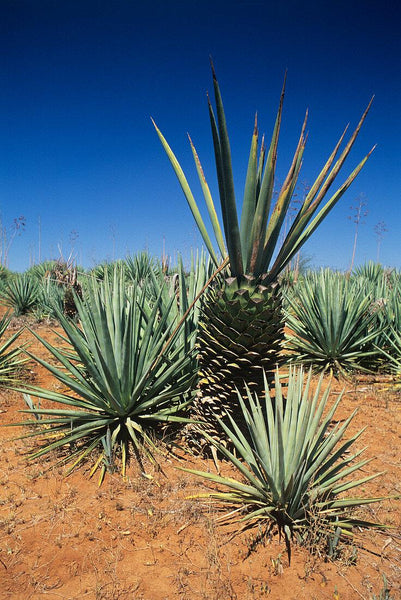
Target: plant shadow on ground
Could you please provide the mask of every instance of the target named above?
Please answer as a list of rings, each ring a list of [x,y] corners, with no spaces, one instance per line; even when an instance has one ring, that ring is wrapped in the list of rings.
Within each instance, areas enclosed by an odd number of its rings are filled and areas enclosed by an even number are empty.
[[[9,441],[20,432],[1,427],[0,432],[0,581],[0,598],[40,600],[44,597],[76,600],[86,598],[103,600],[126,599],[160,600],[165,599],[240,599],[276,598],[287,600],[300,597],[322,599],[401,598],[401,519],[398,500],[388,500],[360,511],[364,518],[385,523],[393,528],[383,532],[357,532],[356,551],[352,548],[344,549],[333,562],[316,548],[314,553],[295,547],[291,564],[289,568],[283,541],[273,535],[249,553],[257,533],[248,532],[229,541],[234,530],[217,525],[216,518],[221,514],[217,506],[206,499],[201,501],[188,498],[205,490],[202,482],[174,468],[183,463],[161,458],[163,473],[152,470],[153,480],[142,478],[132,463],[125,481],[118,472],[107,476],[100,489],[95,478],[88,479],[90,464],[65,478],[62,468],[52,468],[52,457],[26,463],[29,440]],[[338,411],[338,419],[345,418],[358,406],[359,410],[350,435],[365,425],[369,427],[359,444],[368,446],[367,455],[376,459],[366,467],[366,474],[384,470],[386,475],[367,484],[363,494],[396,496],[401,494],[401,461],[398,450],[401,432],[400,391],[384,381],[376,383],[366,380],[349,383]],[[0,389],[1,423],[6,424],[22,420],[18,411],[24,407],[21,394]],[[192,469],[214,470],[213,460],[185,456]],[[37,365],[33,367],[39,385],[55,386],[55,382]],[[53,334],[45,324],[40,327],[41,335],[52,338]],[[333,399],[344,384],[336,383],[332,395]],[[25,331],[22,341],[32,340]],[[389,592],[386,597],[383,573]]]

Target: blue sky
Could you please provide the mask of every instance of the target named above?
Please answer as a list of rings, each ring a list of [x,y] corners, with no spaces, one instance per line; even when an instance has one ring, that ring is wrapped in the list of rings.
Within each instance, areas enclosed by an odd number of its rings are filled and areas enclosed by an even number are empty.
[[[369,212],[360,227],[355,263],[377,258],[377,240],[373,228],[383,220],[387,226],[380,249],[380,261],[386,265],[401,268],[400,238],[401,226],[401,39],[399,32],[401,13],[398,2],[358,1],[329,3],[305,1],[271,2],[260,0],[179,0],[147,2],[126,1],[1,0],[0,39],[1,64],[0,121],[0,209],[2,224],[10,236],[14,217],[25,216],[25,231],[14,239],[9,255],[9,268],[23,271],[34,261],[41,259],[58,257],[60,250],[66,257],[73,248],[78,261],[86,267],[147,248],[160,257],[163,247],[173,258],[178,250],[188,257],[191,249],[201,244],[189,209],[151,123],[152,116],[169,141],[201,200],[186,134],[191,133],[216,201],[217,195],[205,92],[212,89],[209,55],[213,57],[224,100],[232,149],[237,199],[241,199],[255,110],[258,114],[260,129],[271,135],[284,72],[289,69],[278,160],[277,179],[283,178],[296,144],[305,111],[309,107],[309,135],[300,181],[312,182],[348,122],[354,127],[373,93],[374,104],[340,178],[339,184],[375,143],[377,147],[360,176],[304,249],[312,264],[344,269],[350,264],[355,227],[349,217],[362,197]]]

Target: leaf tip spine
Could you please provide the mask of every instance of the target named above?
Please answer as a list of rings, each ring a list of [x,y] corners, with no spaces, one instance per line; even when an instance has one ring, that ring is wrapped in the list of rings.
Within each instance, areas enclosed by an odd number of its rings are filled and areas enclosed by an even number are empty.
[[[216,82],[217,80],[217,78],[214,66],[213,60],[211,55],[209,55],[209,59],[212,72],[213,78]]]
[[[375,94],[373,94],[371,98],[365,111],[365,115],[369,110],[370,109],[375,97]]]

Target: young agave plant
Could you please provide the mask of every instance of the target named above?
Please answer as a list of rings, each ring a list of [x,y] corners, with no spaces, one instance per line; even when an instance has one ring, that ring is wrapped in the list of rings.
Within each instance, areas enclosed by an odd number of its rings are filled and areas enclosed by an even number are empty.
[[[98,264],[89,271],[89,276],[93,277],[99,281],[104,281],[107,272],[107,277],[112,280],[115,268],[117,268],[124,271],[126,266],[124,260],[120,259],[112,262],[105,262]]]
[[[222,216],[222,226],[219,220],[214,202],[195,148],[190,138],[191,148],[218,249],[212,242],[186,177],[178,161],[163,135],[155,124],[156,131],[177,176],[204,242],[216,267],[223,261],[229,266],[221,285],[213,287],[204,302],[201,326],[198,338],[200,369],[200,395],[196,403],[196,417],[216,424],[216,414],[221,416],[238,406],[236,388],[244,390],[244,380],[251,389],[260,390],[263,386],[262,370],[270,378],[279,359],[284,327],[278,277],[349,187],[364,165],[370,153],[364,158],[328,200],[324,200],[346,159],[353,145],[369,109],[371,102],[341,153],[340,147],[345,136],[344,132],[306,196],[281,246],[279,240],[297,183],[305,149],[307,116],[304,121],[293,159],[274,206],[273,196],[278,143],[284,96],[283,88],[270,145],[266,149],[263,139],[258,153],[259,135],[256,119],[252,137],[240,221],[237,209],[229,139],[221,94],[214,70],[212,65],[213,81],[217,118],[209,100],[209,112],[213,141]]]
[[[10,385],[11,382],[15,382],[18,378],[18,373],[27,360],[22,353],[22,347],[20,346],[11,347],[23,331],[19,330],[8,338],[5,342],[0,345],[0,385]],[[7,330],[11,320],[8,314],[5,314],[0,320],[0,341],[2,340]]]
[[[355,371],[371,371],[380,355],[374,345],[374,341],[382,328],[378,327],[376,311],[372,309],[372,291],[358,281],[350,281],[341,274],[334,273],[327,269],[316,274],[312,273],[297,284],[291,293],[286,294],[288,309],[286,313],[286,321],[291,333],[286,336],[286,347],[291,361],[312,367],[316,371],[330,372],[336,376],[346,376]]]
[[[381,264],[370,261],[353,269],[352,274],[353,277],[362,277],[373,283],[377,283],[385,274],[385,269]]]
[[[238,400],[246,426],[245,433],[230,415],[228,427],[222,420],[221,425],[234,447],[235,454],[205,433],[209,440],[238,471],[239,479],[188,469],[183,470],[199,476],[229,491],[214,491],[203,495],[228,503],[233,510],[222,520],[235,519],[243,524],[242,531],[259,525],[266,534],[276,528],[284,536],[290,559],[291,543],[294,538],[300,543],[305,541],[312,526],[317,537],[328,542],[333,535],[349,538],[353,535],[352,528],[378,526],[353,514],[354,508],[382,500],[378,498],[349,497],[344,494],[350,490],[360,487],[381,473],[357,479],[352,476],[368,463],[370,459],[360,460],[361,451],[350,452],[351,448],[363,431],[344,439],[348,427],[356,411],[344,422],[331,427],[333,417],[341,399],[341,394],[332,407],[326,411],[330,385],[321,396],[322,377],[312,395],[311,388],[311,371],[305,381],[304,371],[292,368],[289,374],[288,389],[285,401],[279,375],[276,371],[274,399],[264,378],[265,393],[262,401],[247,388],[247,401],[238,392]]]
[[[385,348],[381,347],[378,349],[387,360],[388,368],[395,376],[399,380],[401,380],[401,334],[399,330],[397,332],[393,327],[388,330],[389,335],[385,334],[385,336],[387,339],[387,345]]]
[[[131,449],[141,465],[142,450],[152,459],[155,447],[152,436],[158,425],[170,422],[186,422],[185,410],[191,397],[191,388],[196,372],[196,364],[190,347],[184,345],[177,324],[173,309],[174,296],[169,305],[163,304],[161,294],[151,307],[148,302],[145,291],[137,288],[128,292],[122,275],[115,270],[113,285],[107,279],[100,285],[94,280],[87,285],[84,301],[75,295],[80,325],[70,320],[59,309],[58,318],[64,330],[64,338],[71,344],[72,352],[55,348],[36,333],[32,332],[61,366],[56,366],[36,356],[30,355],[56,377],[67,391],[60,392],[29,385],[19,391],[55,402],[58,408],[36,408],[27,396],[27,403],[34,408],[22,411],[36,416],[35,422],[30,420],[20,424],[34,426],[35,430],[23,437],[40,436],[46,443],[31,455],[33,459],[57,449],[67,449],[67,455],[61,462],[72,462],[71,470],[82,461],[89,452],[98,446],[104,449],[93,469],[101,466],[101,481],[106,469],[118,453],[121,459],[123,475],[126,470],[126,463]]]
[[[48,279],[51,272],[56,268],[57,264],[57,260],[49,260],[36,264],[29,268],[26,272],[29,276],[36,278],[40,282],[44,280],[44,279]]]
[[[395,271],[390,273],[383,273],[374,283],[370,283],[366,278],[360,278],[368,294],[371,287],[372,302],[371,311],[376,317],[373,326],[377,334],[373,341],[375,348],[382,352],[383,363],[378,366],[381,370],[387,370],[388,364],[385,358],[386,353],[392,355],[394,347],[399,347],[399,341],[397,333],[401,332],[401,280],[399,276]]]
[[[0,299],[4,305],[13,309],[13,315],[18,316],[25,315],[32,311],[37,305],[39,294],[39,285],[36,279],[26,274],[20,274],[6,282],[0,291]]]
[[[180,334],[183,344],[188,347],[188,351],[193,349],[199,328],[200,304],[197,300],[212,274],[212,265],[203,251],[201,253],[191,257],[190,267],[188,273],[185,272],[182,257],[178,254],[177,268],[176,273],[166,278],[161,265],[149,275],[148,290],[151,297],[162,296],[162,305],[171,305],[171,297],[175,298],[172,309],[178,324],[183,320]]]
[[[126,269],[127,280],[136,285],[143,285],[144,283],[156,269],[157,263],[154,258],[147,251],[143,251],[133,256],[127,256],[124,261],[124,265]]]

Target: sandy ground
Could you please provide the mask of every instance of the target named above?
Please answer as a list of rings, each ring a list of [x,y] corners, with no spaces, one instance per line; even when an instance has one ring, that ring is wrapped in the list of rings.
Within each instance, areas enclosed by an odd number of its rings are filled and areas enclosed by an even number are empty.
[[[401,522],[400,501],[394,498],[372,506],[364,512],[364,517],[392,526],[384,532],[360,531],[357,535],[357,551],[345,550],[338,561],[331,562],[310,554],[304,549],[294,548],[292,563],[289,567],[283,541],[274,537],[249,554],[253,538],[249,532],[229,541],[231,532],[216,523],[217,507],[208,500],[188,499],[190,495],[205,492],[203,483],[175,468],[183,462],[160,457],[164,475],[155,471],[153,482],[141,477],[135,465],[131,465],[125,480],[117,473],[107,476],[102,486],[98,487],[97,477],[89,479],[88,474],[95,459],[90,458],[85,466],[65,478],[63,468],[54,468],[55,456],[29,463],[26,456],[32,445],[32,440],[15,440],[25,431],[20,428],[0,427],[0,598],[18,600],[60,599],[133,600],[214,599],[218,600],[270,598],[274,600],[325,599],[334,600],[388,598],[383,593],[383,573],[387,578],[391,599],[401,598]],[[365,379],[354,384],[346,383],[346,392],[336,418],[344,418],[359,407],[350,432],[366,427],[366,431],[357,443],[360,448],[368,446],[364,455],[375,459],[365,467],[365,474],[386,471],[384,475],[364,486],[359,495],[401,496],[401,392],[390,382]],[[0,389],[0,417],[2,426],[19,422],[24,404],[21,394]],[[59,384],[33,362],[29,367],[31,379],[40,385],[54,388]],[[185,456],[185,465],[201,470],[214,469],[213,463],[201,458]],[[27,330],[22,336],[31,343],[31,350],[43,356],[43,350]],[[55,334],[49,326],[39,325],[38,332],[47,339],[56,341]],[[344,385],[335,383],[335,391]]]

